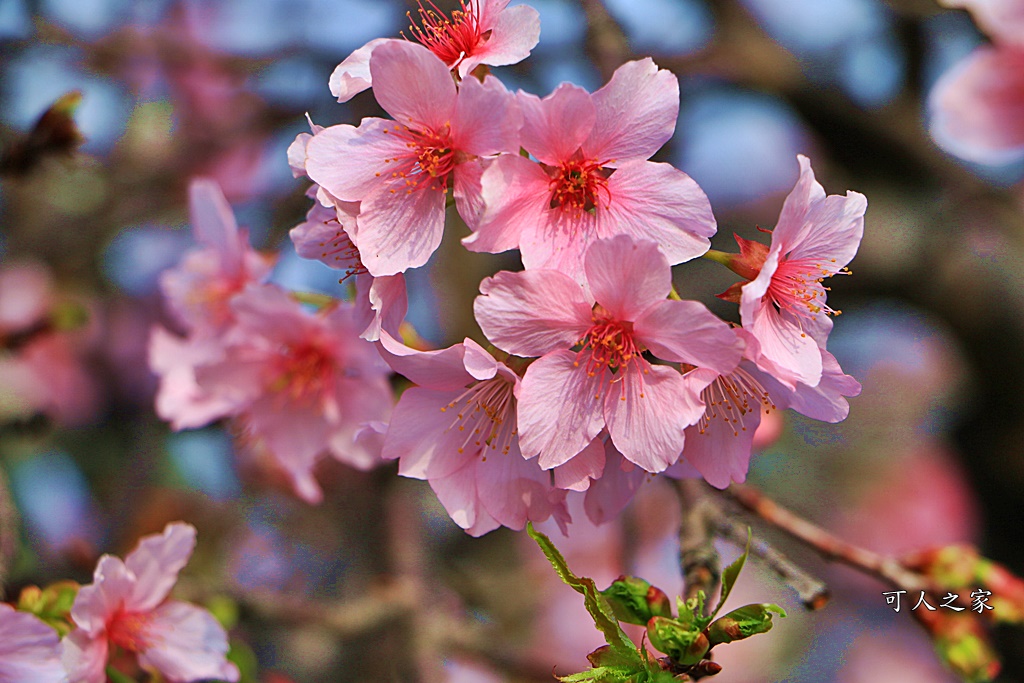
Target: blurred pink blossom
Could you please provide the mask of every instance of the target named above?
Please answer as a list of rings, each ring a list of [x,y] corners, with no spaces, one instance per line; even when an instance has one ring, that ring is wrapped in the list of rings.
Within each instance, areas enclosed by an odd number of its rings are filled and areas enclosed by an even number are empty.
[[[109,554],[100,558],[92,583],[80,589],[71,611],[76,627],[63,641],[63,658],[72,683],[106,683],[105,669],[111,644],[137,655],[140,666],[156,670],[171,683],[183,683],[214,678],[231,682],[239,680],[238,668],[224,658],[228,650],[227,634],[210,612],[191,604],[166,599],[195,547],[196,529],[190,525],[179,522],[168,525],[162,534],[146,536],[124,561]]]
[[[603,88],[592,94],[565,82],[544,99],[520,91],[518,97],[523,116],[521,144],[537,161],[513,154],[499,156],[484,171],[481,180],[484,209],[481,216],[462,214],[474,232],[462,241],[470,250],[494,253],[519,248],[526,269],[557,269],[582,283],[585,248],[595,240],[621,234],[657,241],[673,266],[706,253],[717,226],[705,194],[689,176],[667,164],[646,161],[672,137],[680,104],[677,78],[647,58],[622,65]]]
[[[61,650],[57,632],[34,615],[16,611],[8,604],[0,603],[0,683],[67,683],[67,676],[61,661]]]
[[[1024,47],[1024,1],[1020,0],[940,0],[940,4],[950,7],[963,8],[970,11],[979,27],[997,41]]]

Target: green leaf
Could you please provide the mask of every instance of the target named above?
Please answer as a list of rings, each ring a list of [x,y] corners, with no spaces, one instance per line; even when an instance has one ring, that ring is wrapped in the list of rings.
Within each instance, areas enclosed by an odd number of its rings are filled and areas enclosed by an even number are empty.
[[[707,635],[711,646],[741,640],[757,634],[769,631],[773,625],[773,613],[783,617],[787,616],[785,612],[779,605],[764,603],[766,604],[750,604],[731,611],[710,624],[707,630]]]
[[[130,677],[125,674],[118,671],[111,666],[107,666],[105,672],[110,683],[137,683],[135,679]]]
[[[584,596],[584,603],[595,624],[604,636],[606,641],[615,652],[630,658],[636,663],[637,669],[643,668],[643,664],[636,647],[619,625],[612,608],[597,589],[593,580],[585,577],[577,577],[568,567],[564,558],[546,535],[533,529],[532,523],[528,523],[527,532],[539,545],[561,579],[565,583]]]
[[[642,578],[627,576],[622,576],[601,593],[608,601],[619,621],[643,626],[654,616],[672,617],[670,604],[665,593]]]

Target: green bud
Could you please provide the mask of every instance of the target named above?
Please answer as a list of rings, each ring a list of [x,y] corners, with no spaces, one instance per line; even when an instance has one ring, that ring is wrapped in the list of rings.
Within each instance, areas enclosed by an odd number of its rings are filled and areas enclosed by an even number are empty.
[[[785,618],[786,614],[782,607],[772,604],[750,604],[733,610],[711,623],[707,630],[708,639],[712,647],[718,644],[731,642],[769,631],[773,625],[773,612]]]
[[[617,619],[623,622],[640,625],[644,625],[654,616],[672,617],[671,605],[665,593],[642,578],[622,576],[601,592],[611,606]]]

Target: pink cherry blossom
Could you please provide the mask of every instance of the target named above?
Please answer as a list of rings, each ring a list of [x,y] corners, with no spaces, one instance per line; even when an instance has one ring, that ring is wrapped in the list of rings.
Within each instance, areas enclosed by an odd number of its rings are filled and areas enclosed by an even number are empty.
[[[297,493],[307,502],[318,502],[323,494],[311,473],[320,455],[327,452],[346,464],[365,470],[379,463],[379,453],[358,437],[367,423],[388,420],[392,399],[387,377],[389,372],[372,345],[360,338],[353,307],[342,303],[312,315],[284,291],[272,285],[253,286],[234,299],[232,306],[237,324],[224,335],[221,353],[201,360],[194,367],[195,382],[201,391],[227,404],[225,414],[239,418],[248,438],[262,442],[291,478]]]
[[[6,338],[12,335],[27,332],[43,323],[54,302],[53,282],[49,271],[43,264],[32,262],[8,262],[0,270],[0,342],[6,342]]]
[[[930,131],[937,144],[948,152],[966,160],[984,164],[1001,165],[1024,158],[1024,42],[1015,46],[981,46],[940,77],[929,93]],[[1017,33],[1024,37],[1023,26]]]
[[[375,278],[369,274],[351,237],[358,229],[357,217],[359,210],[358,203],[333,200],[330,208],[317,201],[307,214],[306,220],[289,232],[298,256],[319,261],[344,273],[342,281],[350,277],[354,279],[356,290],[355,299],[357,318],[364,327],[361,337],[370,341],[377,341],[382,327],[395,336],[408,308],[407,292],[404,275],[400,274]]]
[[[191,525],[178,522],[167,525],[162,534],[146,536],[124,560],[111,555],[101,557],[94,574],[93,583],[81,587],[70,613],[77,627],[63,640],[63,659],[72,683],[106,683],[105,667],[111,645],[136,654],[141,667],[157,671],[171,683],[216,679],[234,682],[240,678],[237,667],[225,659],[229,644],[224,629],[208,611],[191,604],[167,599],[181,569],[185,566],[195,546],[196,530]]]
[[[685,427],[697,421],[703,409],[695,393],[687,387],[677,369],[647,361],[645,351],[662,360],[707,367],[723,373],[733,370],[740,359],[742,344],[730,327],[697,302],[668,300],[672,275],[667,259],[655,243],[622,235],[593,243],[584,260],[587,290],[559,271],[501,272],[483,282],[475,306],[476,318],[485,334],[498,348],[523,357],[541,356],[526,371],[519,396],[520,447],[526,457],[540,456],[539,463],[545,470],[561,465],[583,450],[606,426],[615,447],[630,461],[651,472],[659,472],[677,460],[683,446]]]
[[[460,9],[453,12],[450,19],[429,0],[429,10],[420,1],[418,10],[421,26],[410,25],[410,37],[428,48],[450,69],[455,70],[459,78],[464,78],[479,65],[500,66],[515,64],[527,57],[539,39],[540,29],[539,14],[532,7],[521,5],[509,8],[506,0],[460,0]],[[374,78],[370,68],[371,55],[376,47],[394,39],[377,38],[357,49],[336,68],[330,78],[329,87],[340,103],[344,102],[371,86]]]
[[[402,345],[385,332],[380,336],[381,352],[391,367],[418,385],[406,390],[396,407],[383,445],[383,458],[399,459],[399,474],[427,480],[454,521],[472,535],[479,536],[501,525],[521,530],[527,521],[539,522],[554,516],[564,530],[568,518],[564,492],[551,487],[549,473],[542,470],[535,461],[522,458],[516,431],[517,394],[521,380],[512,370],[470,339],[439,351],[417,351]]]
[[[1024,48],[1024,1],[1020,0],[940,0],[940,4],[950,7],[963,8],[969,10],[980,28],[999,42],[1017,45]]]
[[[0,683],[67,683],[67,675],[61,662],[61,650],[57,632],[34,615],[16,611],[8,604],[0,603]]]
[[[764,416],[769,413],[789,408],[813,418],[833,423],[841,421],[848,415],[849,406],[845,398],[860,394],[860,384],[853,378],[844,374],[834,356],[822,349],[823,372],[817,385],[813,387],[798,383],[792,389],[773,376],[774,365],[762,355],[757,338],[741,327],[737,332],[746,343],[743,362],[731,372],[722,374],[706,368],[696,368],[685,375],[683,379],[699,393],[705,411],[696,424],[687,428],[682,460],[666,472],[671,476],[692,477],[692,469],[713,486],[724,489],[733,482],[742,483],[746,478],[756,432]]]
[[[603,88],[592,94],[565,82],[545,99],[521,92],[518,97],[523,117],[521,144],[537,161],[514,154],[498,156],[482,174],[481,188],[484,211],[480,217],[462,214],[475,232],[462,241],[471,250],[495,253],[519,247],[526,269],[558,269],[582,283],[585,247],[595,240],[621,234],[657,241],[672,265],[696,258],[706,252],[717,227],[707,198],[691,177],[667,164],[647,161],[673,134],[679,106],[678,79],[668,70],[660,70],[650,58],[622,65]]]
[[[468,170],[480,157],[518,149],[518,116],[514,97],[492,76],[482,82],[469,78],[457,89],[444,64],[426,48],[402,41],[388,41],[374,49],[370,67],[375,83],[374,92],[379,104],[396,119],[365,118],[358,128],[347,125],[332,126],[311,137],[306,146],[305,168],[310,178],[337,200],[360,203],[358,232],[349,235],[361,254],[364,266],[374,276],[392,275],[424,264],[440,243],[443,230],[447,192],[452,189],[457,205],[472,206],[472,181],[480,171]]]
[[[741,240],[741,256],[731,258],[729,265],[733,270],[751,281],[735,285],[721,297],[739,302],[742,325],[758,339],[762,356],[775,366],[776,376],[792,388],[797,382],[814,387],[822,377],[822,351],[832,323],[827,314],[836,313],[827,304],[823,280],[844,270],[857,251],[863,231],[866,198],[850,190],[845,197],[836,195],[826,196],[823,188],[815,179],[808,158],[799,155],[801,174],[795,187],[785,201],[769,247]]]
[[[188,329],[222,330],[231,323],[230,299],[250,283],[264,280],[269,274],[273,261],[252,249],[249,245],[247,232],[239,229],[230,206],[216,183],[207,179],[195,179],[189,187],[189,200],[193,234],[200,248],[189,253],[176,268],[166,271],[161,278],[161,287],[171,310]]]

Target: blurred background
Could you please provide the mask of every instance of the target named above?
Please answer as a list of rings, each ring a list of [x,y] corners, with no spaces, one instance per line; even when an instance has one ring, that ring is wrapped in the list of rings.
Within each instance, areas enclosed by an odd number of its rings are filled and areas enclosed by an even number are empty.
[[[577,594],[559,582],[529,538],[503,529],[473,540],[451,522],[424,482],[400,479],[391,465],[365,474],[328,461],[317,471],[327,499],[314,508],[299,501],[257,461],[237,456],[226,424],[174,434],[152,411],[156,382],[145,361],[150,327],[168,324],[156,280],[191,247],[185,188],[195,175],[217,179],[257,248],[279,254],[273,280],[289,288],[342,295],[335,271],[296,256],[286,235],[307,211],[306,180],[292,178],[284,150],[309,124],[352,123],[379,112],[370,92],[338,105],[326,86],[333,67],[368,39],[406,32],[414,5],[398,0],[0,0],[0,138],[5,160],[0,198],[0,566],[8,600],[24,586],[68,578],[87,582],[99,553],[128,551],[139,536],[180,518],[199,527],[199,549],[180,587],[183,595],[218,610],[265,681],[543,681],[586,668],[585,654],[600,644]],[[830,305],[841,310],[829,348],[864,387],[845,423],[830,426],[785,414],[782,434],[753,459],[750,480],[773,497],[857,544],[894,554],[961,541],[1024,574],[1024,400],[1024,192],[1024,153],[1000,166],[973,165],[942,152],[928,135],[927,95],[937,79],[986,40],[967,13],[919,0],[533,0],[541,18],[541,41],[526,62],[493,71],[507,86],[545,95],[564,80],[595,90],[623,60],[649,55],[679,76],[682,98],[676,136],[656,157],[689,173],[708,194],[720,226],[713,247],[735,252],[731,233],[767,242],[755,226],[771,227],[797,176],[796,154],[807,154],[828,193],[858,190],[869,198],[864,240],[849,277],[833,278]],[[803,612],[792,590],[755,566],[740,579],[737,602],[778,602],[791,613],[770,634],[723,649],[721,682],[931,683],[952,680],[934,657],[927,637],[906,612],[894,613],[881,594],[886,588],[778,538],[779,546],[831,584],[836,598],[820,613]],[[626,571],[641,574],[673,596],[683,589],[676,558],[677,504],[669,487],[654,479],[617,523],[590,529],[580,509],[570,539],[552,533],[576,572],[605,584]],[[518,265],[515,255],[468,254],[457,242],[466,232],[452,211],[444,245],[428,266],[410,274],[411,322],[430,344],[445,345],[479,334],[470,311],[481,277]],[[35,121],[57,98],[76,89],[83,95],[74,117],[86,142],[74,153],[25,155],[24,142]],[[736,307],[715,299],[736,277],[712,262],[676,266],[676,289],[735,321]],[[1005,665],[1001,681],[1024,681],[1024,636],[1008,629],[995,634]],[[45,310],[43,327],[24,326]],[[726,562],[739,552],[722,544]]]

